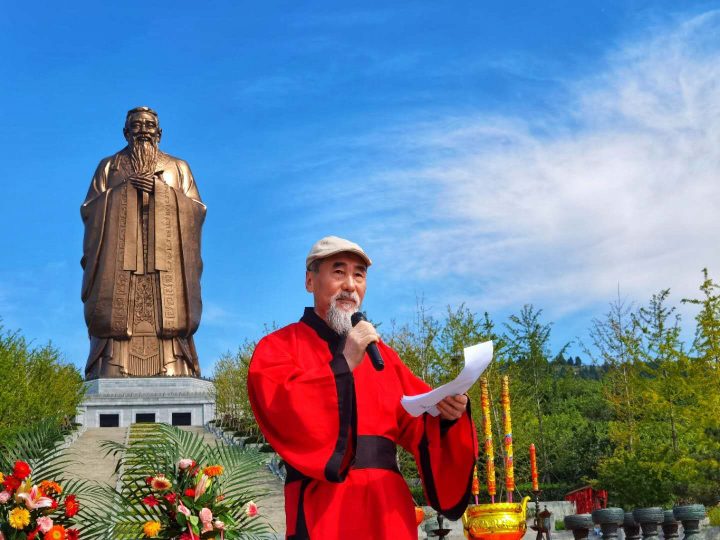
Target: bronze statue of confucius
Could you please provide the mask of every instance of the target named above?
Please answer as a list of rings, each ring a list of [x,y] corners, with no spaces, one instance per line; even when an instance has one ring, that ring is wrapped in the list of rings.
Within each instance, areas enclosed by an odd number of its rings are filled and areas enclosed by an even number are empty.
[[[86,367],[86,378],[169,375],[173,376],[200,376],[200,371],[193,336],[199,325],[202,308],[200,286],[202,263],[200,251],[201,230],[206,211],[187,162],[162,152],[158,148],[162,133],[157,113],[148,107],[139,107],[128,111],[123,132],[128,144],[124,149],[100,162],[94,175],[81,211],[85,229],[82,262],[83,273],[82,294],[85,318],[90,338],[90,350]]]

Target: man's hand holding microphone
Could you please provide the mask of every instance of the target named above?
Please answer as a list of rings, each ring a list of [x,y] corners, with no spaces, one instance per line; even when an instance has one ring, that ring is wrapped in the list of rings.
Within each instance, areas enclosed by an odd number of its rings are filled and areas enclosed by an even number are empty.
[[[363,360],[365,353],[367,352],[376,370],[381,371],[385,366],[376,344],[380,338],[372,324],[367,321],[363,313],[357,311],[351,318],[353,326],[346,337],[343,353],[351,372],[355,370]],[[454,395],[445,398],[436,405],[443,420],[458,420],[466,410],[468,399],[467,395]]]

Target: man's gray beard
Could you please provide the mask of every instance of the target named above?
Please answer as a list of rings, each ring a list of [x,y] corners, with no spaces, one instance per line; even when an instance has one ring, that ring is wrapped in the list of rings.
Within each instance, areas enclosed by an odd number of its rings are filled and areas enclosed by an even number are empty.
[[[151,174],[155,172],[158,150],[158,143],[155,139],[147,140],[141,140],[133,139],[130,145],[130,156],[133,172]]]
[[[352,326],[351,318],[354,312],[360,308],[359,304],[356,305],[356,309],[353,311],[347,311],[339,307],[336,302],[343,296],[339,295],[331,300],[327,315],[327,320],[328,326],[340,335],[346,335],[351,330]],[[357,302],[359,298],[350,296],[345,297],[352,297]]]

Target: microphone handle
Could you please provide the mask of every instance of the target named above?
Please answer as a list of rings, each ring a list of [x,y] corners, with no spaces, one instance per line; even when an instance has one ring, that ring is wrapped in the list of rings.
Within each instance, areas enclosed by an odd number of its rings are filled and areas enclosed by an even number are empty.
[[[367,346],[366,351],[368,355],[375,370],[380,371],[384,370],[384,361],[375,342],[372,342]]]
[[[366,351],[375,370],[380,371],[384,370],[384,362],[376,343],[372,342],[367,346]],[[357,325],[358,322],[362,321],[366,321],[366,317],[362,312],[358,311],[351,316],[351,323],[353,327]]]

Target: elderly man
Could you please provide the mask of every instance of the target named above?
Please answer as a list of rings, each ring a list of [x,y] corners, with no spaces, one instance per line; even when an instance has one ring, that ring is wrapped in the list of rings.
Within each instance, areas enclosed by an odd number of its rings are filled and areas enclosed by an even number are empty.
[[[326,237],[314,244],[307,258],[305,286],[314,298],[314,308],[307,308],[300,321],[270,334],[258,343],[249,368],[249,396],[256,418],[268,441],[286,462],[288,473],[285,488],[287,539],[387,539],[400,540],[417,538],[413,499],[396,463],[396,443],[415,455],[429,504],[453,520],[459,518],[467,507],[477,451],[476,431],[467,409],[467,396],[452,396],[437,405],[441,415],[412,417],[399,404],[403,394],[413,395],[427,392],[430,387],[412,374],[392,349],[382,342],[371,324],[363,321],[352,327],[351,315],[359,309],[365,295],[367,271],[371,261],[363,249],[355,243],[336,237]],[[387,367],[382,372],[374,369],[366,354],[367,345],[376,343]]]
[[[193,176],[186,162],[162,152],[158,148],[162,133],[157,113],[148,107],[139,107],[128,111],[123,132],[128,144],[123,150],[102,160],[96,170],[81,210],[85,231],[82,264],[83,270],[82,298],[90,340],[90,348],[86,368],[86,378],[167,375],[199,375],[198,359],[193,340],[201,315],[200,280],[202,265],[200,254],[200,237],[206,209],[200,198]]]

